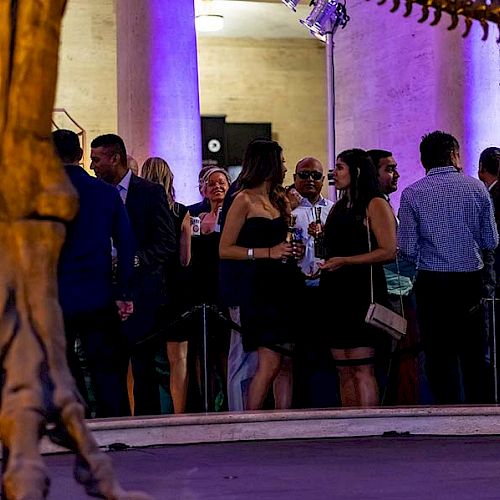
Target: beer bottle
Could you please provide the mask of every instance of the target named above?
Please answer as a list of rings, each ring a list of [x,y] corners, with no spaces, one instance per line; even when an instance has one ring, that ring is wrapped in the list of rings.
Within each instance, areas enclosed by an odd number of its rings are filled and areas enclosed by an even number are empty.
[[[286,242],[292,244],[292,245],[297,242],[297,231],[295,226],[296,224],[296,216],[294,215],[290,215],[286,239]],[[288,262],[288,260],[294,258],[292,257],[288,258],[286,257],[282,259],[283,264],[284,263]]]
[[[323,234],[321,218],[321,207],[314,207],[315,221],[316,225],[322,228],[317,233],[314,239],[314,254],[316,258],[320,259],[324,259],[324,249]]]

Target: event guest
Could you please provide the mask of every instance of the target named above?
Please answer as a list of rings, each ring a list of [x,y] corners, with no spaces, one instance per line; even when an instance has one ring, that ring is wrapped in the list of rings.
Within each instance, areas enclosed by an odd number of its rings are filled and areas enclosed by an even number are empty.
[[[246,261],[246,275],[241,284],[245,289],[240,308],[244,347],[246,351],[258,350],[258,367],[249,387],[247,409],[252,410],[262,408],[269,389],[275,380],[283,382],[280,388],[275,387],[275,408],[289,408],[291,404],[291,385],[289,376],[279,377],[282,367],[290,363],[295,335],[296,321],[287,295],[300,285],[300,278],[295,261],[291,260],[295,251],[292,244],[286,242],[288,220],[290,216],[289,205],[281,185],[286,171],[281,148],[275,141],[255,140],[250,143],[245,154],[245,167],[239,179],[239,190],[227,214],[220,245],[220,258]]]
[[[155,335],[159,326],[161,307],[167,302],[164,267],[168,260],[176,252],[176,242],[174,225],[170,213],[164,188],[156,184],[136,176],[128,169],[125,144],[119,136],[112,134],[96,137],[91,144],[91,167],[95,172],[97,177],[116,187],[128,213],[137,244],[137,249],[134,259],[134,274],[132,282],[132,291],[134,295],[134,313],[122,326],[125,338],[129,345],[131,364],[134,381],[134,415],[158,414],[160,410],[159,387],[157,383],[154,358],[158,347]]]
[[[202,212],[206,212],[210,210],[210,202],[205,197],[202,192],[203,183],[203,179],[207,171],[215,167],[214,165],[206,165],[201,168],[198,174],[198,186],[201,197],[202,195],[202,200],[198,202],[188,206],[187,208],[191,216],[198,217]]]
[[[487,337],[487,357],[493,370],[495,369],[499,342],[500,340],[500,327],[498,327],[500,318],[500,307],[492,308],[493,300],[500,298],[500,248],[498,247],[494,250],[483,251],[483,259],[484,263],[483,274],[483,297],[487,298],[485,312],[485,329]],[[492,199],[497,229],[500,230],[500,185],[498,182],[498,178],[500,170],[500,148],[494,147],[489,147],[482,151],[479,160],[478,177],[484,183],[488,190]],[[495,317],[496,344],[493,344],[493,311],[496,311]],[[497,368],[497,379],[500,383],[500,379]]]
[[[201,222],[200,235],[192,237],[193,274],[197,285],[196,295],[198,303],[204,302],[208,304],[214,304],[218,303],[219,244],[220,240],[220,233],[218,225],[219,212],[230,185],[230,177],[226,170],[219,167],[212,167],[206,171],[201,182],[201,193],[209,203],[209,210],[199,214]]]
[[[227,370],[227,384],[228,406],[229,411],[245,411],[248,394],[248,388],[257,369],[258,355],[256,351],[244,351],[241,333],[240,305],[243,297],[241,284],[245,278],[245,262],[241,261],[221,258],[219,268],[219,298],[221,305],[228,308],[230,317],[234,326],[231,330]],[[221,233],[223,231],[227,214],[239,190],[239,178],[247,171],[250,146],[248,144],[242,163],[242,169],[238,177],[230,186],[223,203],[219,218]]]
[[[481,182],[460,173],[459,144],[455,137],[445,132],[437,131],[424,136],[420,144],[421,161],[427,175],[406,188],[402,193],[399,214],[398,241],[401,255],[417,265],[415,288],[418,318],[426,359],[426,370],[436,404],[487,403],[489,387],[484,352],[483,323],[481,303],[483,262],[481,251],[494,249],[499,242],[490,196]]]
[[[219,280],[219,252],[220,232],[218,222],[219,212],[230,185],[230,177],[225,169],[218,167],[212,167],[206,170],[200,185],[200,192],[209,205],[208,211],[199,213],[201,222],[199,235],[192,235],[191,289],[190,298],[191,305],[196,306],[203,304],[214,306],[225,315],[226,311],[220,308],[218,288]],[[229,330],[220,317],[211,310],[207,316],[208,346],[208,355],[209,371],[208,389],[210,402],[216,410],[227,407],[226,393],[227,363],[227,358],[229,347]],[[191,323],[193,331],[193,339],[196,345],[197,359],[201,361],[202,345],[202,339],[195,333],[200,331],[200,321],[199,316],[193,316]],[[216,407],[215,403],[221,399],[217,394],[224,395],[224,404]],[[198,378],[201,388],[203,384],[200,378],[200,363],[197,367]],[[225,381],[220,385],[219,380]]]
[[[324,179],[324,169],[320,161],[309,156],[297,162],[294,178],[295,189],[300,196],[299,205],[291,212],[297,217],[296,226],[302,229],[305,248],[304,256],[299,263],[306,280],[306,284],[312,286],[319,286],[319,266],[323,258],[316,256],[319,249],[316,248],[317,238],[321,233],[328,216],[333,206],[333,202],[325,198],[321,195]],[[316,224],[316,210],[320,211],[320,224]]]
[[[302,200],[302,197],[297,190],[294,183],[285,188],[285,192],[287,197],[290,204],[290,208],[292,211],[296,209],[300,204]]]
[[[62,248],[58,268],[59,299],[64,316],[69,366],[79,389],[90,409],[90,400],[81,364],[75,352],[75,342],[79,339],[90,375],[92,390],[97,404],[96,417],[116,417],[129,415],[126,382],[128,358],[120,340],[120,319],[126,322],[133,309],[130,291],[135,246],[134,238],[125,209],[117,191],[109,185],[90,176],[79,164],[83,154],[78,137],[73,131],[60,129],[55,131],[52,135],[56,151],[64,166],[66,172],[79,195],[79,211],[75,219],[68,224],[65,242]],[[115,284],[113,278],[111,238],[116,251]]]
[[[288,193],[289,200],[291,191],[296,191],[297,206],[292,206],[292,213],[296,218],[296,227],[300,230],[305,248],[304,256],[299,262],[306,287],[300,300],[305,311],[314,311],[321,302],[321,293],[319,289],[319,265],[323,263],[322,234],[323,227],[333,206],[333,202],[324,198],[321,194],[325,177],[323,165],[318,159],[307,157],[298,162],[295,169],[293,188]],[[337,381],[331,357],[326,348],[320,314],[303,314],[304,323],[302,329],[309,333],[297,339],[296,354],[294,361],[295,380],[294,389],[294,407],[325,407],[337,405],[336,392]],[[320,223],[316,224],[319,216]]]
[[[429,393],[425,380],[423,355],[420,346],[420,337],[416,317],[415,297],[412,291],[415,272],[415,265],[400,257],[398,260],[384,265],[384,270],[387,286],[389,302],[393,310],[404,315],[407,320],[407,334],[397,342],[393,341],[392,350],[392,359],[388,356],[382,357],[378,372],[379,380],[385,389],[381,399],[383,404],[407,405],[414,405],[420,403],[428,403]],[[367,152],[375,166],[377,170],[380,190],[390,205],[390,195],[397,191],[400,176],[397,163],[391,151],[380,149],[372,149]]]
[[[146,160],[141,169],[141,175],[145,179],[162,185],[165,189],[168,205],[170,209],[175,229],[177,246],[176,255],[168,261],[166,268],[166,279],[172,292],[168,306],[165,310],[164,325],[168,360],[170,368],[170,391],[175,413],[184,413],[186,405],[188,378],[187,362],[188,346],[187,330],[181,323],[170,326],[166,325],[176,320],[187,310],[187,302],[185,286],[186,275],[182,268],[189,265],[191,258],[191,234],[190,215],[186,206],[175,201],[174,176],[166,161],[158,157],[151,157]]]
[[[140,175],[139,172],[139,166],[137,161],[131,155],[127,155],[127,165],[129,170],[131,170],[134,175]]]
[[[324,238],[326,261],[321,267],[321,291],[327,302],[327,308],[334,313],[327,318],[331,349],[339,374],[342,406],[374,406],[379,403],[378,388],[374,372],[375,349],[384,334],[365,323],[365,317],[370,303],[371,273],[373,277],[374,300],[378,303],[387,303],[387,292],[382,263],[393,260],[396,253],[396,224],[391,208],[380,192],[376,169],[366,152],[359,149],[353,149],[342,152],[338,157],[333,174],[335,186],[343,195],[332,210],[324,228]],[[369,238],[371,246],[369,251]]]
[[[398,183],[400,176],[398,169],[398,164],[394,158],[393,153],[387,150],[377,149],[368,150],[367,153],[377,169],[378,180],[380,189],[384,197],[390,202],[390,195],[398,190]]]
[[[479,159],[478,176],[480,180],[484,183],[489,192],[492,199],[496,223],[498,229],[500,225],[500,186],[498,180],[500,165],[500,148],[494,147],[489,147],[482,151]],[[497,277],[500,277],[500,249],[497,247],[496,251],[484,252],[485,264],[486,269],[486,258],[491,265],[491,269],[486,270],[484,274],[488,272],[489,276],[485,276],[486,281],[489,281],[486,286],[491,288],[491,293],[486,294],[492,298],[495,287],[496,287]]]

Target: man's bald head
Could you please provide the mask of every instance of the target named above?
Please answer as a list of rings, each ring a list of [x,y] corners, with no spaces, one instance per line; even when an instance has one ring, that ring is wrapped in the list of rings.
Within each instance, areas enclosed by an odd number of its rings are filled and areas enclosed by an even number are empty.
[[[295,188],[299,193],[302,196],[306,198],[312,203],[316,203],[320,196],[324,178],[324,171],[322,163],[318,159],[311,157],[306,157],[299,161],[296,166],[294,177]]]

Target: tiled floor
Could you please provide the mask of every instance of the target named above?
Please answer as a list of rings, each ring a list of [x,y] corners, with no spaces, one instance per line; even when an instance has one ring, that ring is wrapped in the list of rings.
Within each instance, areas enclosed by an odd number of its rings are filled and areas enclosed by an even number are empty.
[[[112,454],[117,473],[124,486],[131,489],[142,489],[158,500],[238,499],[249,500],[285,499],[289,500],[358,499],[410,500],[415,499],[500,499],[500,437],[410,437],[347,438],[334,439],[245,442],[186,445],[137,449]],[[52,477],[50,500],[82,500],[87,498],[71,477],[72,455],[57,455],[46,457]]]

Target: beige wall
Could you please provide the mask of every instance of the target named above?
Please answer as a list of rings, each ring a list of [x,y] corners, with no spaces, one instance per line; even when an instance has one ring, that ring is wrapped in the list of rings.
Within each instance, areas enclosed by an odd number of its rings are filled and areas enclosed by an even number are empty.
[[[59,77],[56,101],[56,107],[65,108],[86,131],[88,141],[101,133],[116,132],[117,128],[116,42],[115,0],[69,0],[63,24],[60,58]]]
[[[201,114],[227,114],[227,122],[272,122],[273,137],[283,146],[288,168],[287,181],[291,181],[291,174],[297,161],[304,156],[316,156],[322,161],[326,161],[326,104],[324,66],[324,50],[321,44],[313,40],[272,40],[200,38],[198,42]]]
[[[283,145],[289,169],[288,180],[296,162],[305,155],[313,155],[325,162],[326,158],[324,59],[324,50],[321,44],[313,40],[271,40],[202,38],[198,40],[201,110],[202,114],[226,114],[229,122],[272,122],[274,137]],[[115,0],[70,0],[64,17],[56,107],[66,108],[85,130],[89,141],[98,134],[117,131],[117,112],[116,23]]]

